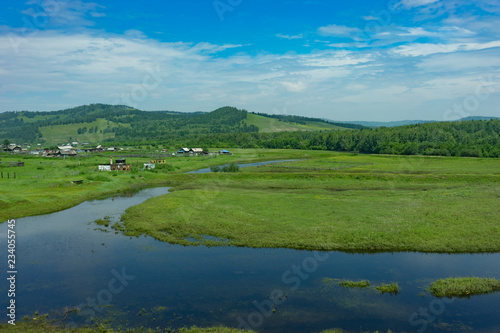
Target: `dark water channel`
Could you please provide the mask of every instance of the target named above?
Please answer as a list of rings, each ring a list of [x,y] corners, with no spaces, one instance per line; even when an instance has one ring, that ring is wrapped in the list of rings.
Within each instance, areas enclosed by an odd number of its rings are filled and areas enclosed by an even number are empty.
[[[462,299],[442,300],[431,296],[424,290],[434,279],[457,276],[500,277],[500,253],[463,255],[408,253],[352,254],[337,252],[320,253],[282,249],[274,249],[184,247],[160,242],[145,236],[131,238],[92,222],[107,216],[116,222],[127,208],[168,192],[168,188],[153,188],[108,199],[86,202],[67,210],[48,215],[18,219],[16,228],[17,242],[17,316],[31,315],[36,311],[48,314],[67,325],[90,323],[90,319],[108,317],[116,325],[156,327],[212,326],[219,325],[251,328],[259,332],[317,332],[330,328],[341,328],[358,332],[362,330],[408,332],[500,332],[500,293]],[[335,279],[368,279],[373,284],[398,282],[402,290],[398,295],[380,294],[372,289],[347,289],[322,281],[325,277]],[[0,260],[6,264],[7,248],[6,243],[7,223],[0,224],[1,253]],[[0,283],[0,305],[4,310],[7,305],[7,282]],[[66,312],[75,307],[82,309],[79,314]],[[7,322],[3,314],[0,322]]]

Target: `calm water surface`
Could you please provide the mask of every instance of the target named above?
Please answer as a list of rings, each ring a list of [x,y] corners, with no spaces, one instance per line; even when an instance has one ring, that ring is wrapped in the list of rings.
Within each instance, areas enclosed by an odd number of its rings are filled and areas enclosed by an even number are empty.
[[[118,325],[159,327],[208,326],[220,325],[252,328],[259,332],[314,332],[337,327],[353,331],[368,330],[407,332],[500,332],[500,293],[444,302],[429,295],[425,289],[433,279],[457,276],[500,277],[500,254],[455,255],[410,253],[352,254],[337,252],[321,253],[282,249],[271,249],[185,247],[160,242],[145,236],[131,238],[99,226],[92,221],[107,216],[117,222],[126,209],[155,196],[167,194],[168,188],[155,188],[128,195],[83,203],[68,210],[48,215],[18,219],[16,228],[17,242],[17,318],[37,312],[49,313],[55,318],[64,318],[67,308],[79,307],[83,312],[68,315],[62,323],[71,325],[88,323],[91,318],[106,316]],[[398,282],[402,290],[398,295],[379,294],[373,290],[346,289],[323,281],[325,277],[336,279],[369,279],[372,284]],[[0,227],[0,236],[2,248],[0,259],[6,263],[6,226],[4,222]],[[0,286],[0,300],[3,310],[7,305],[7,285],[4,281]]]

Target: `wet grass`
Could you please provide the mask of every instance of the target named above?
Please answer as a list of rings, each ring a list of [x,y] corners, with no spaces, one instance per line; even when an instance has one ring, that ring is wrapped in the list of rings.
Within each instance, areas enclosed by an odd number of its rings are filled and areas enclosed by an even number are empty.
[[[250,333],[254,331],[252,331],[221,327],[203,328],[191,327],[193,328],[183,328],[178,330],[162,329],[146,329],[142,328],[136,329],[129,329],[117,330],[103,326],[88,328],[66,328],[44,324],[22,323],[14,325],[0,325],[0,331],[5,332],[40,333],[168,333],[243,333],[245,332]]]
[[[340,282],[339,285],[346,288],[362,288],[360,289],[366,288],[370,286],[370,282],[368,280],[354,281],[347,280]]]
[[[492,278],[466,277],[460,278],[452,278],[440,279],[432,283],[429,290],[431,294],[437,297],[469,297],[473,295],[478,295],[491,293],[496,291],[500,291],[500,280]]]
[[[494,173],[500,166],[500,160],[487,160],[484,167],[478,160],[441,158],[360,156],[359,163],[355,163],[357,156],[333,153],[329,156],[285,163],[286,166],[316,164],[337,165],[344,159],[353,164],[363,165],[336,170],[279,169],[279,165],[246,168],[237,174],[180,175],[171,194],[151,199],[138,206],[130,208],[123,217],[126,230],[130,235],[147,234],[163,241],[185,245],[236,246],[317,250],[337,250],[353,252],[410,251],[451,253],[500,251],[500,225],[495,222],[500,214],[500,176]],[[199,239],[203,234],[227,240],[223,243],[214,241],[190,242],[189,237]],[[466,165],[461,172],[450,172],[458,169],[462,162]]]
[[[106,227],[109,227],[110,221],[110,217],[107,216],[102,219],[98,219],[94,222],[98,225]]]
[[[371,283],[367,280],[354,281],[350,280],[343,280],[327,278],[323,278],[323,282],[327,284],[335,283],[342,287],[347,288],[356,288],[363,289],[368,288],[376,290],[380,293],[383,294],[387,293],[391,294],[396,295],[400,292],[399,284],[392,282],[388,284],[383,283],[370,287]]]
[[[396,295],[400,292],[400,289],[398,283],[391,282],[393,283],[385,284],[383,283],[375,288],[377,290],[383,294],[387,293],[391,294]]]

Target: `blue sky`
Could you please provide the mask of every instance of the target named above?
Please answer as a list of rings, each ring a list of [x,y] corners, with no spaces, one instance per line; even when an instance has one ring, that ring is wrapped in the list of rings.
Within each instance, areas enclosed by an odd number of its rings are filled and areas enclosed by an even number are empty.
[[[377,120],[382,121],[412,119],[450,120],[477,115],[500,116],[500,0],[389,0],[385,1],[247,0],[137,1],[31,0],[27,1],[4,1],[0,5],[0,112],[16,110],[57,110],[90,103],[125,104],[144,110],[207,111],[228,105],[257,112],[302,115],[339,120]]]

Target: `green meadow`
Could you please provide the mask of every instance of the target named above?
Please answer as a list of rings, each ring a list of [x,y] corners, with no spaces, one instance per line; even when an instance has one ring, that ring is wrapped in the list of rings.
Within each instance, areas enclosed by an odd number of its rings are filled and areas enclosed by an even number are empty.
[[[381,251],[460,252],[494,252],[500,249],[500,227],[497,222],[500,215],[499,159],[488,159],[376,156],[329,153],[329,155],[297,161],[243,169],[236,174],[202,174],[179,178],[170,194],[151,199],[140,205],[129,209],[123,217],[125,229],[129,235],[148,234],[160,240],[185,245],[221,245],[318,250],[331,250],[372,252]]]
[[[248,149],[232,149],[234,155],[205,159],[201,157],[166,157],[167,165],[155,171],[143,170],[142,165],[158,153],[151,151],[140,151],[140,157],[126,158],[132,165],[132,172],[98,172],[98,163],[109,163],[109,156],[90,156],[64,160],[35,157],[15,157],[4,155],[0,157],[0,169],[5,175],[0,181],[0,220],[49,213],[71,207],[84,201],[151,186],[172,186],[171,193],[151,199],[126,211],[121,228],[129,235],[147,234],[166,242],[186,245],[233,246],[374,252],[380,251],[463,252],[495,252],[500,250],[500,227],[497,222],[500,215],[500,160],[475,158],[363,155],[318,151]],[[185,174],[189,171],[234,162],[248,162],[286,159],[297,160],[242,169],[236,173]],[[25,161],[25,167],[8,167],[6,161]],[[130,151],[119,154],[139,153]]]
[[[317,121],[305,121],[305,125],[296,123],[284,122],[278,119],[265,117],[255,114],[248,113],[245,122],[249,125],[253,125],[258,127],[260,132],[268,133],[269,132],[297,131],[325,130],[346,130],[346,128],[323,122]]]
[[[135,190],[147,187],[172,184],[173,175],[180,174],[193,170],[233,162],[249,162],[273,159],[298,158],[305,158],[314,154],[320,156],[322,152],[313,152],[278,150],[274,151],[266,150],[230,150],[236,153],[232,156],[221,155],[215,158],[189,157],[162,157],[155,151],[142,148],[138,150],[130,150],[119,152],[115,154],[105,153],[100,156],[93,154],[72,158],[63,159],[59,158],[46,158],[23,155],[12,155],[0,152],[0,172],[4,174],[0,181],[0,221],[4,222],[8,219],[51,213],[72,207],[82,202],[131,190]],[[98,172],[98,165],[109,163],[110,156],[138,155],[140,157],[126,158],[128,164],[132,164],[132,172]],[[150,158],[166,158],[166,167],[153,171],[143,171],[143,163],[149,162]],[[24,162],[25,167],[10,167],[9,162]],[[73,183],[78,180],[84,180],[81,184]]]

